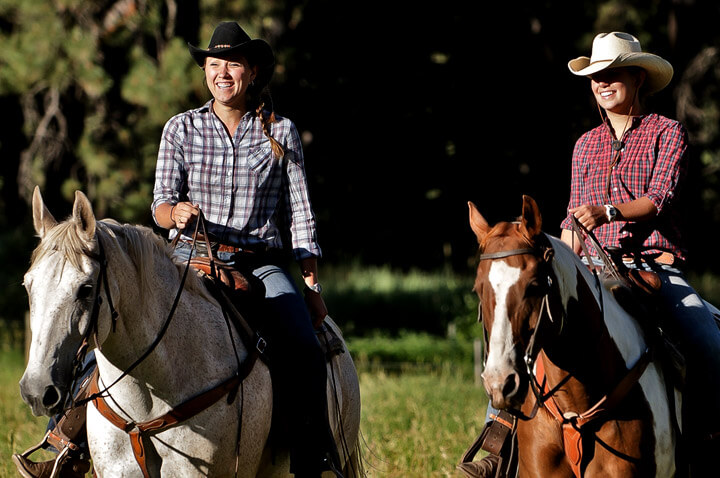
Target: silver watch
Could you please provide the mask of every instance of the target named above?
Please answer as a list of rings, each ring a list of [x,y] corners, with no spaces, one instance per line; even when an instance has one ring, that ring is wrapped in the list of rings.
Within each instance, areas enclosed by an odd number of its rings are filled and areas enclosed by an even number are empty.
[[[323,289],[320,283],[315,283],[315,284],[308,286],[310,285],[306,285],[306,289],[307,289],[318,294],[321,294],[323,290]]]
[[[608,222],[612,222],[616,220],[617,216],[617,210],[614,206],[610,204],[609,204],[604,205],[604,206]]]

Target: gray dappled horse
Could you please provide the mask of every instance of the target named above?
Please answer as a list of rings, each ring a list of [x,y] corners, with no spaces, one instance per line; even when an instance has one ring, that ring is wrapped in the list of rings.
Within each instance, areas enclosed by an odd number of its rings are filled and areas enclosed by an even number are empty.
[[[118,223],[111,220],[97,221],[85,195],[77,191],[71,217],[59,224],[48,211],[37,188],[33,198],[33,219],[41,242],[33,254],[32,263],[23,280],[29,296],[32,337],[29,362],[20,383],[22,395],[35,415],[55,415],[67,401],[76,354],[85,337],[96,351],[100,390],[114,382],[153,342],[165,322],[181,282],[184,266],[173,261],[168,243],[146,227]],[[149,422],[232,377],[249,355],[237,331],[227,325],[220,306],[195,274],[188,274],[179,302],[164,335],[152,352],[130,373],[105,392],[104,404],[129,425]],[[274,456],[268,445],[273,406],[271,377],[266,365],[259,359],[233,393],[227,393],[203,410],[173,426],[143,433],[141,439],[149,476],[277,477],[290,475],[287,449]],[[328,364],[328,398],[330,421],[347,477],[359,476],[358,438],[360,417],[360,401],[357,375],[349,352],[335,356]],[[130,477],[143,476],[127,432],[110,422],[91,401],[87,409],[88,441],[95,469],[100,477]],[[113,305],[119,315],[114,325],[110,310]],[[338,332],[336,324],[327,323]]]

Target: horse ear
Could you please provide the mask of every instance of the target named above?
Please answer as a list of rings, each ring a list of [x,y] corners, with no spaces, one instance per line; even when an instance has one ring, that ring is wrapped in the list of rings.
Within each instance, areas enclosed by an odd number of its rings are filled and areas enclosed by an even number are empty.
[[[95,235],[96,221],[90,202],[83,192],[79,191],[76,191],[75,196],[75,201],[73,207],[73,219],[76,223],[77,231],[88,240],[93,239]]]
[[[530,196],[523,195],[523,207],[521,221],[521,228],[528,238],[533,238],[541,233],[542,223],[542,218],[536,203]]]
[[[480,213],[474,203],[468,201],[469,213],[469,220],[471,228],[477,237],[478,243],[482,242],[482,241],[489,231],[490,227],[488,223],[485,219]]]
[[[34,228],[39,237],[42,239],[49,230],[58,224],[57,222],[45,205],[38,186],[36,186],[33,193],[32,204]]]

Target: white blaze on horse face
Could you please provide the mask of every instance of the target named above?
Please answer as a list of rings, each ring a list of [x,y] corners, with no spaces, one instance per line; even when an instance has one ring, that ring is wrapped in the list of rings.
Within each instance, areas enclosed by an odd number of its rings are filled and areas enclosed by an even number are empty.
[[[503,376],[514,371],[512,328],[507,307],[507,298],[509,290],[519,279],[521,272],[520,268],[508,266],[505,261],[496,261],[491,264],[488,278],[495,296],[495,305],[493,323],[489,338],[490,344],[486,370],[492,374],[501,373]]]
[[[67,379],[73,359],[82,339],[81,335],[87,327],[87,313],[78,313],[77,286],[87,279],[88,273],[75,268],[57,252],[46,256],[33,265],[25,276],[24,281],[28,294],[30,306],[30,324],[32,335],[28,364],[21,382],[21,389],[27,397],[41,397],[48,386],[55,386],[61,391],[67,391],[70,383],[56,383],[56,380]],[[38,414],[48,413],[36,401],[33,405],[33,413]],[[82,268],[88,268],[90,264],[84,263]]]

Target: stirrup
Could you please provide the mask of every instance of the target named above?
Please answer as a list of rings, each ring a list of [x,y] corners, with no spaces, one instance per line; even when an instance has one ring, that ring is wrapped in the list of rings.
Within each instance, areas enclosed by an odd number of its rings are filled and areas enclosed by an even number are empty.
[[[58,474],[60,471],[63,462],[74,445],[70,442],[67,442],[58,453],[54,461],[54,465],[49,478],[57,478]],[[46,433],[43,439],[37,444],[27,449],[20,455],[23,459],[27,459],[31,454],[49,444],[53,446],[49,439],[51,436],[51,432],[49,429]]]
[[[457,468],[469,477],[478,476],[475,472],[477,467],[472,464],[475,456],[481,449],[497,457],[498,461],[494,477],[509,477],[515,471],[517,464],[517,454],[515,448],[515,436],[517,419],[507,412],[501,410],[497,415],[490,415],[491,421],[487,422],[480,434],[465,452]]]

